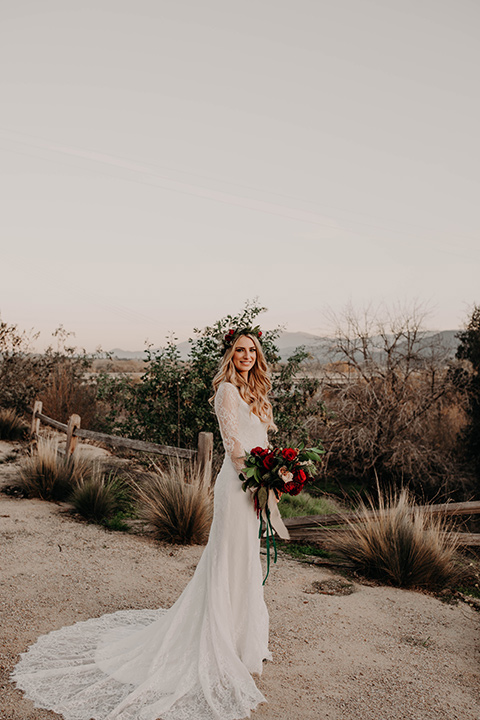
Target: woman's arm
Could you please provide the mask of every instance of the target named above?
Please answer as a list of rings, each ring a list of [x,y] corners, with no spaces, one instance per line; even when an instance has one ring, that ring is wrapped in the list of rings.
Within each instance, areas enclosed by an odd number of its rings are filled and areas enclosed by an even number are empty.
[[[227,455],[239,474],[244,466],[244,461],[245,449],[242,445],[239,438],[238,417],[240,402],[240,397],[238,391],[235,386],[230,383],[222,383],[219,387],[215,399],[215,410],[219,423],[224,447]]]

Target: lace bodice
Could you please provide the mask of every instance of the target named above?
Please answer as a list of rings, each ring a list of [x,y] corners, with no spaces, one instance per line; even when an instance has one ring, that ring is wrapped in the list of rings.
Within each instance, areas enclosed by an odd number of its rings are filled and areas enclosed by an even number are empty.
[[[227,455],[238,473],[242,468],[245,452],[250,452],[252,448],[258,446],[267,447],[267,426],[258,416],[251,412],[249,405],[242,399],[236,387],[232,383],[224,382],[219,386],[215,398],[215,411],[218,419],[224,447]]]

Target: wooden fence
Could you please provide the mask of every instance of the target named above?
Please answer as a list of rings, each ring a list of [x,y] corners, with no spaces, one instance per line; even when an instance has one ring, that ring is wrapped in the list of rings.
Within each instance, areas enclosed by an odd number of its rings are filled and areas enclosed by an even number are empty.
[[[81,418],[75,414],[71,415],[67,424],[62,423],[42,413],[42,401],[36,401],[33,409],[31,429],[31,437],[39,437],[41,422],[67,434],[66,453],[71,455],[77,444],[78,438],[100,442],[115,447],[122,447],[133,450],[186,459],[196,458],[202,468],[205,480],[211,481],[213,448],[213,434],[208,432],[199,433],[197,450],[161,445],[149,442],[110,435],[81,428]],[[353,514],[336,514],[285,518],[284,522],[289,531],[291,540],[295,542],[320,543],[328,545],[333,533],[341,532],[347,521],[356,522],[375,514],[368,511],[361,515]],[[469,516],[480,515],[480,501],[459,503],[450,503],[421,506],[419,508],[433,515],[452,516]],[[456,537],[460,545],[471,547],[480,547],[480,533],[456,532]]]
[[[359,515],[355,513],[345,514],[335,514],[286,518],[284,522],[289,532],[292,542],[315,542],[328,544],[332,537],[332,533],[342,532],[342,528],[348,522],[360,522],[376,515],[373,511],[368,511]],[[480,514],[480,500],[471,502],[438,504],[422,506],[416,508],[435,516],[472,516]],[[454,534],[460,545],[470,547],[480,547],[480,533],[458,532]]]
[[[132,450],[185,459],[192,459],[196,458],[203,473],[204,479],[210,482],[212,473],[213,441],[213,434],[209,432],[199,432],[197,450],[167,446],[139,440],[110,435],[81,428],[81,417],[75,413],[71,415],[67,424],[62,423],[44,414],[42,402],[37,400],[34,404],[31,427],[31,437],[38,437],[40,433],[40,425],[43,423],[61,432],[66,433],[66,454],[72,454],[77,444],[78,438],[95,441],[115,447],[122,447]]]

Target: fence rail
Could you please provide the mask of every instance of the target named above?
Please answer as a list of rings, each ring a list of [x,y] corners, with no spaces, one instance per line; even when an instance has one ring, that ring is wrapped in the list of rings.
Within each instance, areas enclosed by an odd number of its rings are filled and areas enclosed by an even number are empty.
[[[203,471],[205,480],[211,481],[213,448],[213,434],[209,432],[199,432],[197,450],[163,445],[145,441],[106,434],[81,428],[81,417],[75,414],[71,415],[67,424],[63,423],[42,413],[43,406],[41,401],[35,401],[32,416],[31,437],[38,437],[40,433],[40,424],[42,423],[67,434],[66,453],[71,455],[77,444],[78,438],[100,442],[115,447],[122,447],[128,449],[184,459],[197,459]]]
[[[288,518],[284,521],[289,530],[296,528],[312,528],[343,524],[346,522],[360,522],[364,519],[374,518],[378,514],[374,511],[367,511],[360,514],[356,513],[340,514],[334,513],[326,515],[307,516]],[[437,515],[449,516],[474,515],[480,514],[480,501],[473,501],[469,502],[436,504],[414,507],[411,512],[418,510],[426,512],[434,516]]]
[[[293,541],[302,542],[318,542],[328,545],[334,534],[341,533],[348,522],[358,522],[375,517],[375,511],[367,511],[360,514],[355,513],[341,514],[336,513],[324,515],[285,518],[284,522]],[[412,513],[418,510],[427,512],[433,516],[472,516],[480,514],[480,500],[460,503],[449,503],[412,507]],[[455,538],[461,546],[470,547],[480,547],[480,533],[454,532]]]

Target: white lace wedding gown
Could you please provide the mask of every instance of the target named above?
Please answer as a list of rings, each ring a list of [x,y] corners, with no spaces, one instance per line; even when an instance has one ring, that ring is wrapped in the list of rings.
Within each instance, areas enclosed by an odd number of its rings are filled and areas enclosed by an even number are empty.
[[[223,383],[218,390],[214,404],[227,454],[216,482],[214,500],[214,517],[208,542],[191,581],[170,610],[133,610],[121,611],[59,629],[43,636],[23,654],[12,675],[14,681],[38,707],[54,710],[68,720],[234,720],[250,716],[250,710],[265,699],[256,686],[250,673],[262,673],[262,660],[271,658],[268,648],[268,613],[263,599],[262,572],[259,555],[258,523],[250,492],[243,492],[238,473],[243,453],[257,446],[267,446],[266,426],[253,414],[232,383]]]

